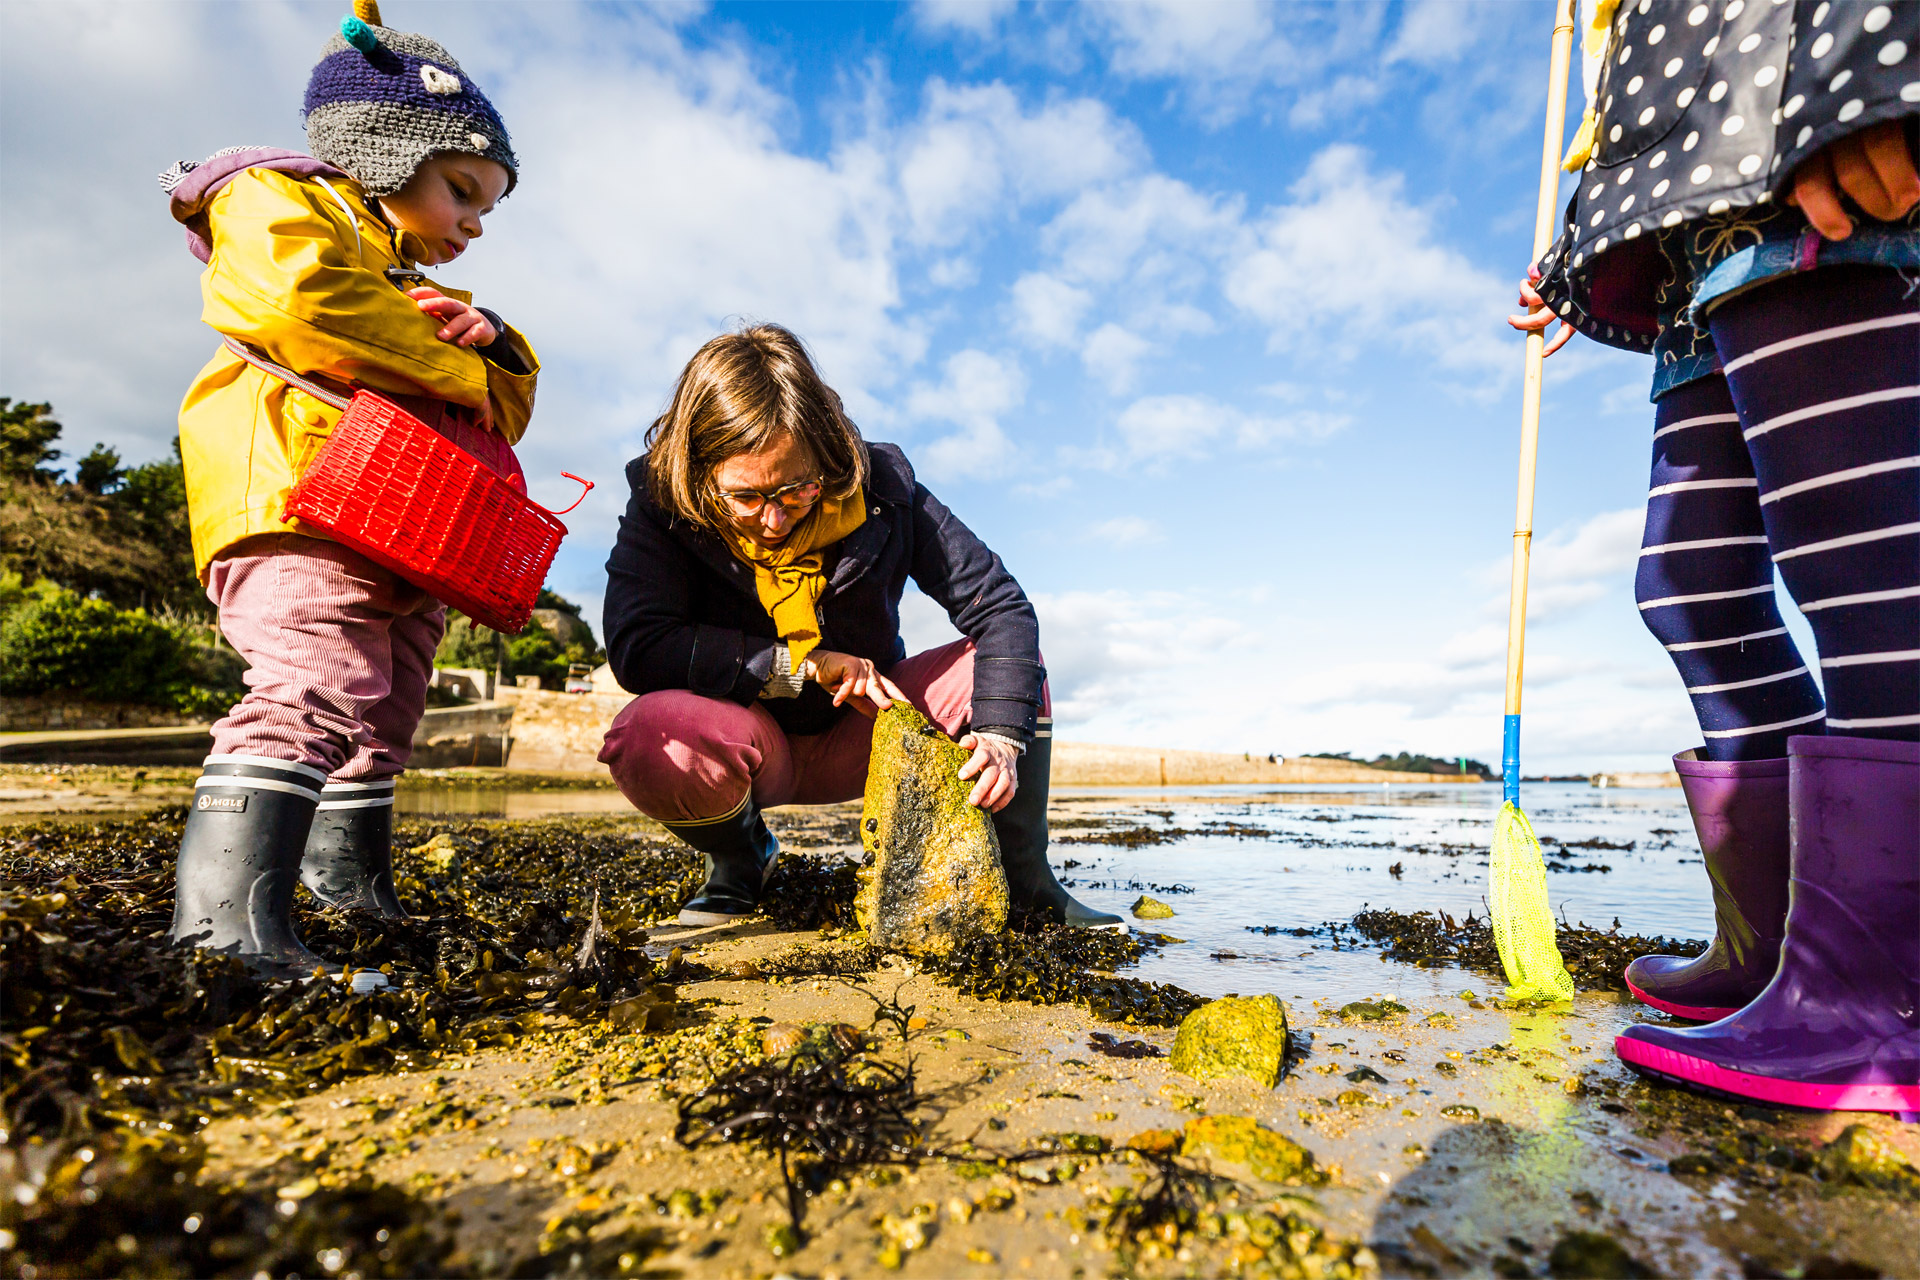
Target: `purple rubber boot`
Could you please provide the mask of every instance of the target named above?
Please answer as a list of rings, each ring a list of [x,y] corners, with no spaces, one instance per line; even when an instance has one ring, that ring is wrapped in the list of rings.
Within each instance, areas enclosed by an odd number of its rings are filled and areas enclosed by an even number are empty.
[[[1766,1103],[1832,1110],[1889,1111],[1920,1121],[1920,743],[1849,737],[1796,736],[1789,739],[1792,870],[1789,911],[1778,973],[1758,998],[1735,1014],[1713,1024],[1685,1029],[1635,1025],[1616,1039],[1616,1053],[1634,1069],[1710,1094]]]
[[[1625,970],[1626,985],[1641,1002],[1678,1017],[1707,1023],[1730,1016],[1758,996],[1776,972],[1787,911],[1789,870],[1788,759],[1719,762],[1698,760],[1692,750],[1674,758],[1711,880],[1717,931],[1710,949],[1696,958],[1650,955],[1635,959]]]

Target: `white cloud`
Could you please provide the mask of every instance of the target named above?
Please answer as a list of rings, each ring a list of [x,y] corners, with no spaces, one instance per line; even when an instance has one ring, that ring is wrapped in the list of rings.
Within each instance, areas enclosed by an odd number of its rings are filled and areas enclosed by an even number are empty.
[[[1089,98],[1055,98],[1030,111],[1023,109],[1014,92],[1003,83],[957,87],[935,78],[927,84],[922,113],[903,139],[899,169],[910,238],[918,244],[946,245],[958,241],[980,222],[1005,219],[1028,201],[1058,197],[1134,169],[1144,160],[1144,146],[1134,126],[1116,117],[1105,104]]]
[[[923,29],[936,34],[959,32],[978,38],[990,36],[1002,20],[1017,9],[1017,0],[917,0],[913,7],[915,20]]]
[[[1429,214],[1406,199],[1401,175],[1373,172],[1360,149],[1340,143],[1317,154],[1292,190],[1293,202],[1265,211],[1255,222],[1256,244],[1229,267],[1225,292],[1234,303],[1268,326],[1271,349],[1316,353],[1348,361],[1368,347],[1386,343],[1408,356],[1430,360],[1482,393],[1505,384],[1518,363],[1514,345],[1503,337],[1503,283],[1439,240]]]
[[[1000,417],[1025,400],[1026,378],[1015,361],[970,348],[956,353],[945,362],[940,384],[917,383],[907,399],[907,411],[918,420],[951,423],[959,429],[915,450],[917,468],[933,479],[986,476],[1003,470],[1015,450],[1000,425]]]
[[[1163,541],[1165,536],[1157,523],[1143,517],[1130,515],[1117,517],[1089,526],[1082,535],[1082,540],[1105,546],[1124,547],[1141,545]]]
[[[1204,456],[1216,441],[1226,440],[1242,448],[1258,448],[1289,439],[1323,439],[1344,429],[1351,420],[1345,416],[1306,409],[1279,416],[1253,414],[1205,396],[1179,394],[1142,397],[1131,404],[1116,418],[1116,426],[1131,458],[1148,460]]]
[[[1204,122],[1224,125],[1277,93],[1327,78],[1329,68],[1357,61],[1371,64],[1383,7],[1369,2],[1318,6],[1269,4],[1258,0],[1132,0],[1128,3],[1091,4],[1080,11],[1096,42],[1105,48],[1113,71],[1135,79],[1171,81]]]
[[[1086,285],[1151,284],[1160,292],[1171,286],[1197,287],[1208,284],[1221,259],[1243,234],[1240,222],[1243,206],[1238,196],[1211,196],[1165,174],[1154,172],[1091,188],[1076,197],[1044,230],[1041,244],[1057,256],[1061,276]]]
[[[1528,608],[1530,626],[1554,621],[1608,594],[1630,588],[1638,561],[1644,518],[1644,508],[1639,506],[1599,513],[1574,526],[1535,536],[1530,554]],[[1506,616],[1511,585],[1511,561],[1506,559],[1484,563],[1477,575],[1488,592],[1481,608],[1486,616]]]
[[[1030,272],[1020,277],[1010,289],[1017,330],[1048,346],[1065,346],[1072,343],[1081,321],[1092,301],[1091,293],[1043,272]]]
[[[1082,347],[1081,358],[1089,373],[1104,383],[1109,391],[1115,394],[1123,393],[1133,388],[1140,362],[1154,350],[1153,344],[1119,325],[1110,322],[1101,326],[1089,335]]]
[[[1402,10],[1402,19],[1382,57],[1382,62],[1389,66],[1399,63],[1429,66],[1451,62],[1473,47],[1483,25],[1475,19],[1489,6],[1472,4],[1467,0],[1413,0]]]
[[[1093,6],[1091,16],[1113,36],[1113,66],[1123,73],[1144,77],[1179,76],[1199,73],[1220,79],[1262,75],[1282,50],[1275,48],[1274,6],[1252,0],[1137,0],[1130,3]]]

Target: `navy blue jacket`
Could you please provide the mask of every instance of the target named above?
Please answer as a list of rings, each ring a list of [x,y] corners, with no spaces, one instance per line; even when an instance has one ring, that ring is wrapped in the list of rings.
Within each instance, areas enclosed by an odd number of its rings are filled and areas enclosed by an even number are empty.
[[[827,552],[828,586],[820,601],[821,648],[871,659],[884,672],[906,656],[899,623],[899,603],[908,577],[945,609],[955,628],[973,642],[976,650],[971,725],[1027,741],[1033,737],[1043,681],[1036,614],[1020,587],[995,554],[918,481],[901,449],[891,444],[869,443],[868,516],[860,527]],[[631,496],[609,561],[602,630],[613,675],[635,695],[674,688],[752,706],[771,672],[779,634],[758,599],[752,571],[713,532],[668,515],[653,502],[646,483],[646,456],[627,465]],[[834,708],[827,692],[810,682],[798,698],[766,699],[760,703],[789,735],[822,733],[851,708]]]

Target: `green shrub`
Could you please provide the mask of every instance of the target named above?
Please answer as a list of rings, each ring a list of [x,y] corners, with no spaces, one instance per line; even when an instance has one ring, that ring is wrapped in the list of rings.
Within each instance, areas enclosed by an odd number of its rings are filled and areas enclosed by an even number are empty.
[[[563,687],[570,664],[579,663],[596,666],[606,657],[597,645],[576,642],[563,646],[555,635],[537,620],[530,620],[520,633],[504,638],[504,648],[500,655],[502,675],[509,680],[531,674],[540,677],[544,687],[556,690]],[[456,610],[448,608],[446,631],[434,658],[435,666],[493,670],[496,664],[496,633],[476,624]],[[578,618],[581,608],[543,587],[536,606],[542,609],[553,608]]]
[[[241,665],[237,655],[212,645],[201,627],[154,618],[142,610],[124,610],[44,581],[22,587],[15,574],[0,579],[0,695],[69,694],[94,700],[164,706],[186,713],[220,712],[239,698]]]

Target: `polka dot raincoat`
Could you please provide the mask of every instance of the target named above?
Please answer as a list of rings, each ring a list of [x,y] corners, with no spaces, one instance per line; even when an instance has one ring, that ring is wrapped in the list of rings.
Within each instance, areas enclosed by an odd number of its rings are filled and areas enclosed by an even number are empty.
[[[1908,267],[1920,244],[1913,220],[1838,242],[1823,242],[1784,201],[1795,167],[1838,138],[1886,119],[1909,118],[1920,116],[1920,3],[1845,0],[1620,0],[1590,66],[1587,88],[1594,117],[1593,147],[1566,210],[1563,234],[1538,264],[1542,295],[1553,310],[1587,336],[1612,346],[1659,356],[1654,393],[1717,368],[1702,328],[1691,323],[1710,302],[1774,274],[1842,260]]]

